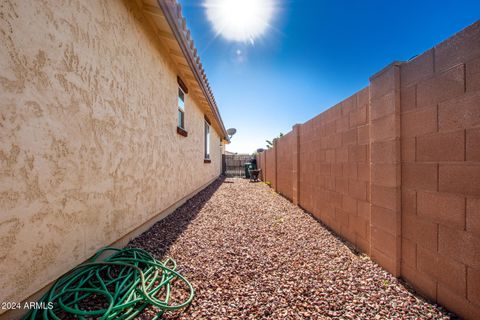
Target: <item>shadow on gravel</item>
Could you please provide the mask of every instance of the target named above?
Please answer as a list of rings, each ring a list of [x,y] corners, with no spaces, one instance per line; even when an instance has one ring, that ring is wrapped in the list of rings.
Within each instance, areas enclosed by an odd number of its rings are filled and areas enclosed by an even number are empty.
[[[190,223],[198,214],[206,203],[223,183],[228,182],[224,176],[221,176],[210,184],[165,218],[154,224],[151,228],[129,242],[127,247],[136,247],[143,248],[153,255],[156,258],[161,260],[170,247],[184,231]]]
[[[324,228],[334,237],[339,241],[355,255],[359,257],[362,256],[367,258],[371,260],[370,256],[363,252],[358,250],[351,242],[344,238],[318,218],[310,212],[300,207],[304,212],[312,217],[318,223]],[[422,295],[421,293],[416,291],[407,281],[400,277],[396,279],[402,286],[417,298],[423,301],[425,301],[431,304],[436,305],[435,301]],[[450,319],[455,320],[462,320],[456,314],[443,308],[444,307],[439,306],[441,310],[443,310],[448,315]],[[375,264],[377,263],[372,260]]]

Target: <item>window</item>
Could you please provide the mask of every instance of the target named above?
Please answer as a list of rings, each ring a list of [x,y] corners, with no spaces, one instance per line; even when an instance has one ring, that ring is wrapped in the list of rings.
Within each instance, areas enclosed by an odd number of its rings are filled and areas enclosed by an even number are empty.
[[[207,119],[205,119],[205,123],[204,140],[204,159],[206,160],[210,160],[210,124]]]
[[[186,96],[188,93],[188,89],[185,84],[178,75],[177,77],[178,87],[178,112],[177,133],[182,136],[185,137],[189,136],[187,130],[186,132],[185,119],[185,102]]]
[[[179,87],[178,90],[178,127],[182,129],[185,129],[185,94],[183,90]]]

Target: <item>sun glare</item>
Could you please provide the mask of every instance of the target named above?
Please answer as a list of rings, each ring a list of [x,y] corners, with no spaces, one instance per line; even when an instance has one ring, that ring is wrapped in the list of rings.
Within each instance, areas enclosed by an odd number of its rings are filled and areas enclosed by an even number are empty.
[[[268,29],[270,21],[275,11],[275,7],[274,0],[205,0],[205,4],[208,20],[213,24],[214,30],[228,40],[242,42],[252,42],[264,33]]]

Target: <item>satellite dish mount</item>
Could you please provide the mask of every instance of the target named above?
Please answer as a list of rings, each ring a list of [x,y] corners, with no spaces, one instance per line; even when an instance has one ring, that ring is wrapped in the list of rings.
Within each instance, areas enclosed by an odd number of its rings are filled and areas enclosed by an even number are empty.
[[[228,137],[229,135],[229,139],[231,139],[233,135],[235,135],[237,131],[235,128],[229,128],[227,131]]]

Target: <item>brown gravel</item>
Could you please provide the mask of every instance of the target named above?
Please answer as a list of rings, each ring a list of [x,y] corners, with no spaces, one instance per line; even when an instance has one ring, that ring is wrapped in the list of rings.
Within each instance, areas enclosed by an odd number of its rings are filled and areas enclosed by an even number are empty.
[[[358,255],[310,215],[275,193],[263,183],[251,183],[242,179],[220,179],[191,199],[167,218],[154,225],[151,229],[132,241],[130,245],[145,249],[160,259],[170,256],[176,260],[181,271],[196,289],[196,296],[191,306],[181,313],[167,314],[165,318],[186,319],[324,319],[328,318],[345,319],[448,319],[453,316],[437,305],[429,303],[409,290],[398,280],[387,273],[364,255]],[[149,319],[151,315],[147,312],[138,319]]]

